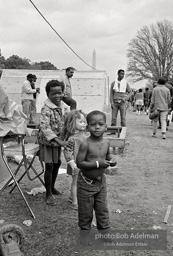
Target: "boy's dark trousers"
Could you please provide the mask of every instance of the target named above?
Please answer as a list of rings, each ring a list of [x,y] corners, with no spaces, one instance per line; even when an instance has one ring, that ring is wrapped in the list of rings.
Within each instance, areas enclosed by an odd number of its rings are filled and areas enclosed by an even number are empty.
[[[78,176],[77,187],[78,211],[78,223],[79,227],[83,230],[89,230],[91,227],[91,225],[93,217],[93,210],[95,210],[95,212],[97,223],[97,229],[99,230],[108,229],[110,228],[109,223],[109,214],[107,204],[107,191],[106,182],[106,178],[103,174],[102,180],[94,182],[91,184],[86,183],[82,177],[80,172]]]
[[[63,100],[63,102],[67,104],[69,107],[70,105],[70,110],[72,110],[76,109],[77,104],[75,100],[70,97],[64,96],[62,100]]]

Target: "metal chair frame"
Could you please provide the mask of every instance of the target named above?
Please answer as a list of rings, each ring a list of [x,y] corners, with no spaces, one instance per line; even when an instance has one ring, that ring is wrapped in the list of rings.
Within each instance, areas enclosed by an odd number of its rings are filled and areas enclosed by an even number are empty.
[[[1,152],[2,158],[5,164],[5,165],[11,176],[3,186],[0,191],[0,193],[9,185],[12,180],[14,180],[14,185],[10,191],[9,193],[13,193],[12,192],[16,186],[18,186],[17,187],[25,202],[33,218],[35,218],[35,216],[27,200],[20,187],[19,183],[23,178],[26,174],[30,181],[34,181],[37,177],[43,185],[45,185],[40,175],[44,173],[44,167],[42,162],[40,162],[42,168],[40,173],[37,172],[33,166],[33,163],[35,159],[39,152],[39,149],[37,144],[31,143],[25,144],[25,134],[11,134],[7,136],[13,139],[17,137],[18,141],[18,142],[16,154],[21,153],[19,154],[23,157],[20,163],[15,171],[13,172],[9,166],[7,158],[5,154],[6,154],[11,150],[15,151],[15,145],[14,147],[10,147],[4,148],[3,145],[3,139],[5,138],[0,138],[1,146]],[[30,160],[28,159],[26,154],[27,152],[27,147],[30,146],[30,151],[33,152],[33,158]],[[17,180],[16,176],[22,166],[23,164],[25,169],[21,176]],[[32,170],[34,174],[34,176],[30,174],[30,170]]]

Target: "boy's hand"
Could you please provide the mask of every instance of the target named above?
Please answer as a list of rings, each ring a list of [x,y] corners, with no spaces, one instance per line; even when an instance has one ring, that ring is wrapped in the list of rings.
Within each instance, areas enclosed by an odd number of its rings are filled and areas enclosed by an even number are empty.
[[[98,161],[99,163],[99,168],[106,168],[110,166],[110,161],[106,160],[100,160]]]
[[[114,155],[109,162],[111,167],[118,165],[117,164],[116,157]]]
[[[114,162],[110,161],[110,163],[109,161],[110,167],[116,166],[117,164],[117,162],[115,160]]]

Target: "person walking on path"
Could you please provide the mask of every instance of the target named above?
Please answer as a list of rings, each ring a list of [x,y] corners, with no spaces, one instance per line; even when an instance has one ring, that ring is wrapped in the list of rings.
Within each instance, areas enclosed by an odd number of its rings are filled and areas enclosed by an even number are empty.
[[[161,125],[162,139],[166,139],[166,119],[170,105],[171,102],[170,91],[169,89],[165,87],[166,80],[164,77],[160,77],[158,81],[158,85],[153,89],[150,107],[150,111],[154,110],[158,110],[161,122]],[[152,136],[155,137],[157,132],[157,122],[159,117],[157,117],[157,118],[153,120],[153,132]]]
[[[143,94],[141,87],[137,93],[136,91],[135,98],[136,114],[139,115],[140,115],[142,106],[144,105],[144,101],[143,97],[144,99]]]
[[[111,126],[116,126],[117,124],[117,118],[118,112],[120,109],[121,122],[121,126],[124,127],[126,126],[126,101],[131,97],[132,93],[132,91],[129,85],[126,81],[124,77],[125,73],[124,70],[120,69],[119,71],[118,69],[118,76],[115,81],[112,82],[110,90],[110,100],[112,111],[112,115]]]
[[[62,80],[64,84],[65,88],[64,92],[64,96],[62,100],[63,102],[69,106],[70,106],[70,110],[72,110],[76,109],[77,105],[76,101],[72,98],[72,89],[70,81],[70,78],[72,78],[74,73],[74,69],[75,70],[73,67],[69,67],[67,68],[66,69],[65,74],[62,78]]]
[[[36,88],[32,89],[32,84],[33,76],[32,74],[28,74],[27,76],[27,80],[25,80],[22,87],[21,100],[22,105],[24,114],[27,116],[27,123],[32,123],[33,118],[32,115],[32,107],[33,95],[40,92],[40,88]]]
[[[173,88],[172,83],[171,85],[166,77],[166,81],[165,85],[170,91],[171,100],[173,97]],[[166,121],[167,125],[167,131],[168,129],[168,128],[170,121],[168,117],[168,115],[172,114],[171,113],[171,109],[170,111],[169,109]]]
[[[150,105],[151,95],[151,93],[148,87],[145,88],[144,97],[144,106],[145,114],[149,115],[148,114],[148,109]]]

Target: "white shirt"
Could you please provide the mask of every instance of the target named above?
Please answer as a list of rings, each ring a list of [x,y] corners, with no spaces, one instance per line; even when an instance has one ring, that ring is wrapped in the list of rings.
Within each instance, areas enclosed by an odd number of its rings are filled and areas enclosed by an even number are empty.
[[[26,99],[33,100],[33,93],[36,93],[36,89],[32,89],[31,85],[29,81],[30,80],[25,80],[27,81],[24,81],[22,88],[21,99]]]
[[[66,76],[68,75],[64,75],[62,78],[62,80],[65,86],[64,93],[66,97],[72,97],[72,90],[70,81],[68,77]]]

